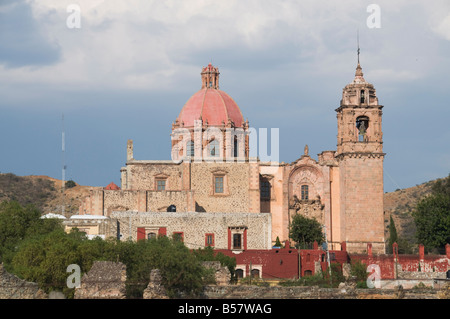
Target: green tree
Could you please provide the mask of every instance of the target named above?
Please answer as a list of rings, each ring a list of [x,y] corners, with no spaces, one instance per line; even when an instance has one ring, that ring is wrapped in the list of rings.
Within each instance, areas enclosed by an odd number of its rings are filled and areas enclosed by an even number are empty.
[[[47,233],[52,231],[55,229],[62,229],[62,225],[59,220],[51,219],[41,219],[41,213],[35,206],[31,205],[22,206],[22,205],[15,201],[5,202],[0,203],[0,259],[8,265],[12,257],[11,256],[16,250],[19,243],[27,237]]]
[[[443,179],[441,179],[437,180],[435,184],[432,187],[432,193],[435,194],[440,194],[448,196],[450,196],[450,173],[449,176]]]
[[[387,248],[388,253],[392,253],[392,247],[394,243],[398,243],[398,237],[396,228],[395,223],[392,217],[393,216],[390,216],[389,233],[388,247]]]
[[[292,219],[290,227],[290,237],[295,241],[297,246],[303,247],[316,241],[321,245],[324,241],[324,237],[321,224],[317,220],[310,218],[305,217],[300,214],[296,214]]]
[[[50,233],[38,236],[32,236],[22,241],[17,252],[13,258],[11,264],[14,274],[25,280],[39,283],[40,288],[47,292],[54,290],[62,291],[69,296],[73,293],[73,289],[68,289],[66,282],[68,276],[67,267],[71,264],[80,264],[79,256],[77,252],[77,248],[82,240],[87,240],[84,234],[77,231],[72,231],[69,235],[62,230],[58,229]]]
[[[65,187],[69,189],[70,188],[72,188],[78,185],[72,180],[69,180],[65,182]]]
[[[423,244],[428,251],[432,249],[442,249],[446,243],[450,243],[450,196],[444,193],[438,192],[423,199],[418,203],[416,209],[413,213],[414,220],[416,227],[416,235],[418,242]]]
[[[275,245],[273,246],[278,247],[283,247],[283,246],[278,236],[277,235]]]

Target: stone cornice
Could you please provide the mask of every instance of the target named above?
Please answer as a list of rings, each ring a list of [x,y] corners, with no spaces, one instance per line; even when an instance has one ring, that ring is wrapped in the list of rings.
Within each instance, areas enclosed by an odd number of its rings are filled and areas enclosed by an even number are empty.
[[[361,158],[365,157],[370,158],[385,158],[383,157],[387,154],[386,153],[382,153],[364,152],[348,152],[344,153],[341,153],[336,155],[336,159],[341,160],[346,157],[349,158]]]
[[[385,106],[381,105],[368,105],[362,104],[364,105],[340,105],[340,107],[334,110],[337,112],[339,112],[344,109],[381,109]]]

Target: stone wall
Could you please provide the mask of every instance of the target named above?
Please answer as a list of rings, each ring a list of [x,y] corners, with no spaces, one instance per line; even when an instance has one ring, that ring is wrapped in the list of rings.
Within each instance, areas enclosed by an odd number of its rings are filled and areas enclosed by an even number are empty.
[[[191,163],[191,188],[195,193],[196,211],[201,212],[222,212],[226,213],[233,212],[249,212],[249,187],[250,167],[250,163]],[[224,192],[221,194],[214,194],[214,175],[224,175]],[[259,211],[259,204],[258,209],[253,211]],[[257,177],[259,182],[259,173]]]
[[[29,282],[22,280],[16,276],[7,272],[4,268],[3,264],[0,264],[0,299],[46,299],[49,297],[39,288],[37,283]]]
[[[439,291],[429,289],[403,290],[402,288],[388,289],[369,289],[339,288],[320,288],[315,286],[311,287],[298,286],[294,287],[271,286],[267,287],[244,285],[230,285],[228,286],[209,286],[205,287],[204,292],[205,298],[210,299],[432,299],[447,298],[445,293],[438,294]]]
[[[167,293],[165,288],[162,284],[162,278],[159,269],[153,269],[150,274],[150,278],[149,283],[146,289],[144,290],[143,295],[143,299],[168,299]]]
[[[384,212],[383,203],[384,199],[383,180],[383,157],[374,157],[366,155],[356,155],[352,154],[342,158],[339,163],[341,196],[340,200],[341,206],[340,211],[343,215],[342,222],[341,234],[347,243],[347,250],[352,253],[362,253],[366,249],[367,243],[372,243],[374,253],[384,253],[385,249],[384,238]]]
[[[127,163],[127,190],[156,190],[156,180],[159,178],[163,178],[167,180],[166,187],[167,190],[182,190],[182,165],[173,162],[169,160],[170,161],[132,161]]]
[[[208,269],[213,269],[214,271],[214,277],[216,285],[220,285],[221,286],[230,284],[231,276],[231,274],[227,266],[221,266],[221,265],[220,261],[206,261],[202,263],[202,266]]]
[[[176,205],[176,210],[180,212],[191,212],[195,211],[195,206],[194,199],[192,191],[157,191],[153,192],[147,192],[147,211],[156,212],[166,212],[169,205]]]
[[[81,280],[81,286],[75,290],[75,299],[125,299],[126,295],[125,285],[126,279],[126,265],[119,263],[104,261],[96,261],[93,265],[88,273],[84,274]]]
[[[187,247],[195,249],[205,247],[205,234],[214,234],[214,249],[228,249],[229,243],[229,234],[228,229],[231,227],[245,227],[247,230],[246,236],[247,249],[269,249],[271,245],[271,218],[270,214],[256,213],[223,213],[171,212],[113,212],[111,215],[112,225],[118,224],[123,238],[129,238],[130,234],[133,240],[137,240],[137,228],[143,228],[149,231],[154,232],[161,228],[165,228],[167,236],[171,237],[173,233],[178,232],[183,233],[183,241]]]

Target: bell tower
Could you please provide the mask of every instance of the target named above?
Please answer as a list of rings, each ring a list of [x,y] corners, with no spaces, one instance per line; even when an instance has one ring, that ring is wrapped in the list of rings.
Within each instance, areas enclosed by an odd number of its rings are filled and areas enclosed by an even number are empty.
[[[340,107],[336,109],[338,129],[336,158],[339,166],[340,204],[340,228],[343,239],[347,242],[347,249],[352,252],[364,252],[367,248],[367,244],[371,244],[374,252],[383,254],[385,249],[384,234],[384,209],[383,198],[384,194],[383,175],[383,163],[385,154],[383,153],[382,110],[383,106],[379,104],[374,86],[365,80],[359,60],[359,49],[358,51],[358,62],[354,80],[344,88]]]

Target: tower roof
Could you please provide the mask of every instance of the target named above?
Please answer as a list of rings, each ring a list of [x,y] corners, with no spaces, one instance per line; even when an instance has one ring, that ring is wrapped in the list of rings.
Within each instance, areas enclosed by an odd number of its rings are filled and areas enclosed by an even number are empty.
[[[362,68],[358,60],[358,63],[355,74],[355,77],[353,81],[353,84],[360,84],[367,83],[363,76]]]
[[[218,68],[213,66],[211,63],[206,67],[202,68],[201,76],[202,78],[202,88],[192,96],[183,107],[176,121],[184,127],[189,127],[194,126],[194,121],[201,120],[209,126],[219,126],[226,125],[231,122],[233,127],[241,127],[244,123],[244,119],[240,109],[234,100],[226,93],[219,89],[219,83],[218,79],[219,73]]]

